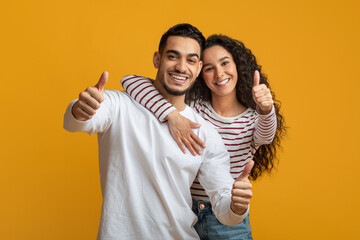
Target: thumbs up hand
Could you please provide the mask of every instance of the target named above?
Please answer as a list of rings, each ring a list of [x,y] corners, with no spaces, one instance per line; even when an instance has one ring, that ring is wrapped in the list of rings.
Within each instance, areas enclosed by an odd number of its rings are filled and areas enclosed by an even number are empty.
[[[252,186],[248,178],[249,175],[253,166],[254,166],[254,161],[250,160],[245,167],[242,173],[233,184],[232,195],[232,200],[231,207],[232,211],[239,215],[243,215],[247,210],[252,196]]]
[[[104,87],[108,79],[108,74],[107,72],[103,72],[97,84],[93,87],[89,87],[84,91],[79,94],[79,99],[74,105],[72,109],[72,113],[73,115],[77,120],[84,121],[91,119],[94,114],[95,114],[97,109],[99,108],[102,101],[104,100],[103,95]]]
[[[266,114],[270,113],[273,105],[273,101],[272,96],[270,91],[265,84],[260,84],[260,76],[258,71],[256,70],[254,74],[254,85],[252,90],[253,92],[253,97],[258,107],[258,109],[257,109],[260,113],[261,114]]]

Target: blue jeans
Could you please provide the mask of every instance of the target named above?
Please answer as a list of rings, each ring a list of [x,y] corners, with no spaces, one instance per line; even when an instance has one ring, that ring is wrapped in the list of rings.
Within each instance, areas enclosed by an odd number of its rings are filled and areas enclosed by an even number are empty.
[[[233,226],[229,226],[221,224],[217,219],[211,208],[211,203],[207,201],[198,201],[193,199],[193,204],[192,211],[197,215],[198,219],[197,223],[193,226],[199,235],[200,239],[205,240],[216,240],[220,239],[233,240],[252,240],[252,233],[250,225],[249,215],[239,224]]]

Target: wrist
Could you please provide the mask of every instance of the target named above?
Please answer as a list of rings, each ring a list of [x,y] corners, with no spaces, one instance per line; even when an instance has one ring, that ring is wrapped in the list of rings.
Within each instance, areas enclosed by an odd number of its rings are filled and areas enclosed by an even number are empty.
[[[259,113],[261,115],[267,115],[271,112],[272,108],[272,106],[268,109],[263,109],[257,105],[256,108],[257,113]]]
[[[233,204],[233,202],[231,202],[230,208],[234,213],[238,215],[242,215],[246,213],[247,211],[247,209],[241,210],[236,210],[236,209]]]
[[[166,120],[168,121],[177,117],[179,113],[178,110],[175,110],[173,111],[166,116],[165,119]]]

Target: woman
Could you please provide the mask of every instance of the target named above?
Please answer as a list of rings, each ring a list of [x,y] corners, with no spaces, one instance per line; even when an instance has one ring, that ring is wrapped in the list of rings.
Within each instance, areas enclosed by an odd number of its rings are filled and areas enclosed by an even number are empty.
[[[270,90],[267,78],[261,71],[261,67],[257,64],[255,56],[245,47],[243,43],[223,35],[212,35],[206,40],[202,56],[203,66],[201,74],[190,91],[186,96],[186,102],[216,128],[224,141],[230,156],[230,172],[235,179],[239,177],[247,163],[253,158],[255,163],[250,175],[252,180],[256,180],[263,172],[270,172],[273,168],[277,149],[280,145],[281,136],[285,133],[284,119],[280,112],[280,103],[276,101],[274,93]],[[191,130],[190,126],[200,127],[194,123],[184,120],[177,111],[170,112],[172,105],[163,99],[157,99],[159,94],[148,79],[140,77],[135,77],[122,83],[124,88],[131,96],[151,110],[161,121],[165,119],[169,121],[169,128],[180,147],[185,152],[184,144],[193,154],[202,152],[196,144],[204,145]],[[193,211],[199,217],[195,227],[201,239],[252,239],[249,216],[240,224],[233,226],[226,226],[221,224],[212,212],[209,200],[204,190],[196,178],[191,189],[193,200]]]

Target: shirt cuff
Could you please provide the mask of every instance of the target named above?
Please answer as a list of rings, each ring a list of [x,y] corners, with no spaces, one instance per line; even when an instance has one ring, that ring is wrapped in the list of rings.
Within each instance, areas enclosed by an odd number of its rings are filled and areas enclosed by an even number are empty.
[[[230,217],[233,218],[237,218],[241,219],[240,222],[241,222],[247,217],[248,213],[249,215],[250,203],[245,213],[241,215],[237,214],[231,210]]]
[[[267,114],[263,114],[259,113],[258,108],[258,106],[256,110],[256,111],[259,117],[260,118],[265,119],[275,113],[275,109],[273,104],[272,107],[271,111]]]
[[[169,114],[175,110],[177,109],[173,106],[171,107],[162,113],[161,114],[158,118],[161,123],[165,123],[167,120],[165,119]]]
[[[88,129],[91,124],[91,122],[90,120],[84,121],[77,120],[73,115],[72,113],[72,109],[77,100],[73,100],[68,106],[65,113],[64,117],[64,121],[63,125],[64,129],[65,129],[70,132],[80,132],[84,131],[91,135],[95,132],[92,131],[85,131],[85,129]]]

